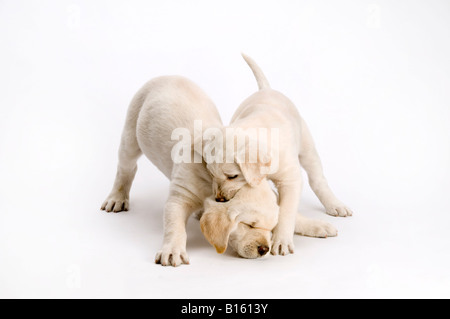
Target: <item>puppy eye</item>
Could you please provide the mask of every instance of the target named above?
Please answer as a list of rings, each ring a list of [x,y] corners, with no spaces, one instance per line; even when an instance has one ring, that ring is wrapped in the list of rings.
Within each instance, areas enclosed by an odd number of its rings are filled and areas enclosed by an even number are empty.
[[[233,175],[235,176],[230,176],[226,177],[229,179],[227,180],[231,180],[234,179],[238,177],[238,175]]]

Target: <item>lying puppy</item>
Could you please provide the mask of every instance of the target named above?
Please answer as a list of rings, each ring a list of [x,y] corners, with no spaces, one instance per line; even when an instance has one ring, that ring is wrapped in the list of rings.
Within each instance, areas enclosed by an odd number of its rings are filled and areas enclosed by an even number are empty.
[[[213,102],[198,86],[188,79],[178,76],[163,76],[149,81],[138,91],[130,103],[121,139],[119,151],[119,161],[115,180],[112,190],[102,205],[102,210],[118,212],[129,208],[129,193],[137,168],[137,160],[143,154],[171,181],[169,195],[164,208],[164,237],[161,250],[157,253],[155,261],[163,265],[177,266],[183,263],[188,264],[189,260],[186,250],[186,222],[191,214],[203,209],[205,199],[212,197],[212,180],[204,162],[195,163],[195,161],[175,163],[172,159],[172,152],[177,141],[172,140],[172,135],[177,128],[187,128],[191,136],[195,136],[195,128],[194,121],[201,120],[203,130],[210,128],[223,126],[218,112]],[[254,202],[249,202],[245,205],[253,212],[242,219],[250,225],[260,225],[271,230],[275,226],[278,215],[276,200],[268,198],[271,210],[264,210],[264,219],[254,212],[259,212],[260,206],[253,208]],[[201,220],[202,229],[209,240],[215,242],[214,235],[223,231],[222,219],[213,217],[213,212],[209,210]],[[228,228],[226,233],[232,240],[234,246],[239,247],[238,238],[251,241],[253,230],[242,227]],[[323,226],[319,221],[312,232],[318,236],[324,232]],[[198,151],[201,157],[202,152],[193,145],[189,150],[192,159]],[[258,247],[254,245],[255,251],[240,254],[244,257],[254,256],[258,251]],[[240,220],[240,209],[235,209],[233,215],[233,221]],[[263,236],[266,240],[265,245],[270,247],[268,232]],[[255,189],[255,194],[249,190],[257,199],[259,189]],[[230,209],[234,206],[229,203]]]
[[[204,213],[201,217],[201,228],[206,238],[216,249],[218,253],[223,253],[226,249],[228,244],[241,256],[247,258],[258,258],[263,256],[270,251],[271,243],[272,229],[277,225],[279,207],[277,203],[277,196],[270,186],[267,180],[265,179],[253,188],[248,184],[242,187],[230,201],[224,202],[218,202],[212,197],[205,199]],[[337,231],[333,226],[328,223],[316,220],[308,219],[297,213],[295,223],[295,233],[306,236],[317,237],[332,237],[337,235]]]
[[[278,223],[273,232],[271,254],[285,255],[294,252],[293,237],[296,226],[296,218],[302,185],[301,165],[306,171],[309,178],[309,184],[324,206],[328,214],[335,216],[349,216],[353,213],[333,194],[323,174],[322,165],[310,133],[304,121],[300,116],[294,104],[281,93],[271,89],[267,80],[262,71],[251,58],[242,55],[252,70],[259,86],[259,90],[244,101],[235,112],[229,127],[224,129],[237,129],[237,139],[245,140],[246,136],[242,131],[257,128],[278,129],[280,139],[274,144],[268,142],[269,136],[266,141],[259,140],[265,147],[259,149],[257,157],[253,163],[248,160],[250,155],[248,145],[236,151],[232,158],[234,162],[208,163],[207,167],[213,178],[214,193],[217,201],[225,202],[233,198],[245,184],[255,187],[266,177],[273,181],[278,191],[280,209]],[[273,169],[274,162],[277,167]]]

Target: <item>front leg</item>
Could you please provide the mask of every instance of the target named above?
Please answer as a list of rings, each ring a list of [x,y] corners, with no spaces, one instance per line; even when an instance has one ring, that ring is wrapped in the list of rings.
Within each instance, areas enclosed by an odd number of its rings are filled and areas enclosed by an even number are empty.
[[[165,205],[164,212],[164,236],[162,248],[157,254],[155,258],[155,262],[164,266],[170,265],[175,267],[181,264],[189,264],[189,259],[186,250],[186,242],[187,238],[186,229],[186,224],[189,217],[197,208],[192,206],[190,203],[173,195],[171,195]]]
[[[279,195],[279,203],[280,209],[278,223],[273,232],[271,253],[274,255],[287,255],[290,253],[294,253],[294,249],[293,238],[294,234],[296,217],[298,210],[300,193],[302,189],[302,185],[300,168],[294,172],[291,172],[289,178],[279,180],[275,183],[277,187]]]
[[[187,238],[186,229],[186,224],[189,217],[192,213],[202,208],[204,198],[211,196],[211,181],[209,175],[206,171],[201,163],[194,163],[186,164],[182,164],[173,166],[169,197],[164,208],[164,236],[162,248],[156,255],[155,262],[165,266],[170,265],[177,266],[183,263],[189,265],[189,259],[186,250],[186,242]]]

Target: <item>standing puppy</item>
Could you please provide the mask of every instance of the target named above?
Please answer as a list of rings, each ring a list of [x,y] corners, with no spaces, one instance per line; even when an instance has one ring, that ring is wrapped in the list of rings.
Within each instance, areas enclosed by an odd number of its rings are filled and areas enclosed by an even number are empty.
[[[164,210],[164,236],[162,248],[156,256],[156,262],[165,265],[179,266],[182,262],[188,264],[189,260],[186,251],[186,223],[189,217],[193,212],[202,208],[204,199],[211,195],[211,178],[205,168],[204,163],[194,163],[194,146],[190,144],[191,160],[188,164],[183,162],[175,164],[171,157],[173,148],[177,141],[172,140],[172,133],[176,128],[189,129],[190,136],[194,136],[194,120],[202,121],[203,130],[209,127],[222,127],[222,123],[218,112],[213,102],[198,86],[188,79],[178,76],[162,76],[154,79],[146,83],[136,94],[130,103],[122,135],[119,152],[119,160],[116,177],[111,193],[104,202],[101,208],[107,211],[117,212],[128,209],[129,203],[129,193],[137,168],[137,160],[143,152],[165,176],[171,180],[169,194]]]
[[[298,211],[299,197],[302,186],[301,165],[306,171],[309,178],[309,184],[325,208],[327,213],[334,216],[349,216],[353,213],[333,194],[324,176],[320,159],[316,150],[310,133],[304,121],[300,116],[294,104],[285,96],[281,93],[272,89],[262,71],[252,59],[243,55],[245,60],[252,70],[257,81],[259,90],[244,101],[236,111],[228,128],[240,132],[255,128],[277,129],[280,137],[275,146],[267,141],[259,141],[266,146],[264,152],[260,149],[255,162],[249,162],[248,146],[236,151],[234,163],[208,163],[207,167],[213,177],[214,192],[217,201],[227,201],[234,197],[239,188],[247,183],[251,186],[256,186],[266,177],[273,181],[278,190],[280,210],[278,224],[273,231],[271,254],[285,255],[294,252],[293,238],[295,226],[295,217]],[[274,170],[267,168],[276,162],[278,168]],[[244,135],[240,140],[246,140]]]

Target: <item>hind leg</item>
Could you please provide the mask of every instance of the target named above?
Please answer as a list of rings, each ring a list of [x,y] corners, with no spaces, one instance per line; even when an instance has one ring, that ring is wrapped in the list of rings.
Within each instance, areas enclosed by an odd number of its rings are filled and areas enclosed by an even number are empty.
[[[316,149],[311,135],[304,121],[302,121],[301,148],[301,152],[299,156],[300,163],[305,170],[307,172],[310,186],[318,198],[325,207],[327,214],[334,216],[339,216],[343,217],[353,215],[352,211],[336,197],[330,188],[323,172],[321,161]]]
[[[109,212],[118,212],[129,209],[129,194],[137,169],[137,159],[141,156],[142,152],[138,144],[136,134],[136,128],[137,118],[142,105],[142,94],[137,94],[130,104],[125,125],[123,130],[118,154],[119,160],[115,181],[112,190],[100,208]]]
[[[114,212],[127,211],[129,207],[129,194],[137,169],[137,160],[142,153],[140,149],[127,141],[122,137],[121,146],[119,150],[119,161],[115,181],[112,190],[100,208],[109,212],[113,211]]]
[[[336,228],[332,225],[324,221],[312,219],[307,218],[297,213],[295,224],[295,233],[299,235],[311,237],[324,238],[337,236],[338,232]]]

